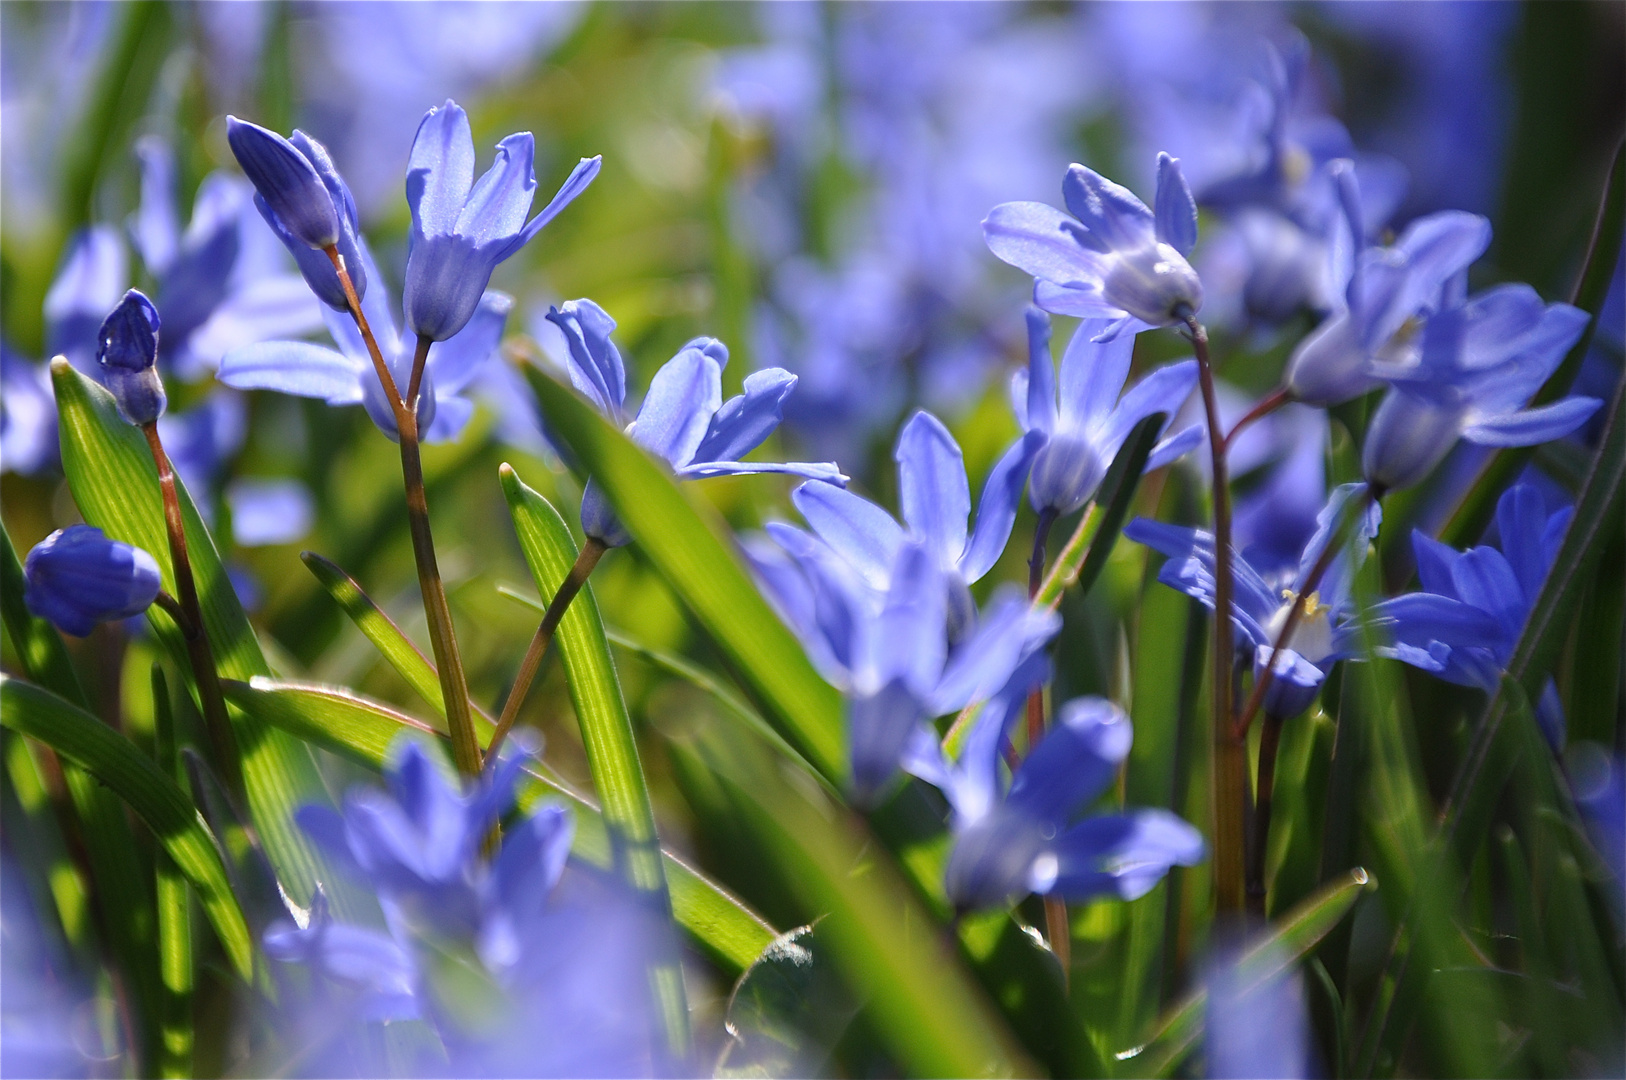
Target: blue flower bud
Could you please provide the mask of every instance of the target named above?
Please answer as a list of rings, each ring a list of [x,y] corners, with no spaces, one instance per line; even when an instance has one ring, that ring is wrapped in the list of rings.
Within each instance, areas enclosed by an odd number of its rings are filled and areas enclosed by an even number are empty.
[[[150,553],[129,544],[108,539],[98,527],[77,525],[55,532],[30,551],[25,562],[25,605],[35,616],[50,621],[60,629],[75,636],[85,637],[100,622],[127,618],[142,612],[155,600],[161,586],[160,569]]]
[[[131,289],[102,323],[98,336],[98,361],[103,371],[103,381],[114,397],[123,415],[133,424],[142,425],[154,422],[165,412],[167,400],[156,366],[157,349],[160,321],[157,310],[141,292]]]
[[[228,142],[239,163],[267,205],[288,232],[311,248],[322,249],[336,244],[339,237],[339,215],[328,190],[310,159],[284,137],[263,127],[227,116]]]
[[[580,511],[583,532],[586,536],[598,540],[611,548],[629,545],[632,539],[618,518],[611,509],[607,498],[594,479],[590,478],[584,490]]]
[[[257,210],[293,256],[305,280],[320,300],[337,311],[348,311],[345,294],[326,248],[336,246],[352,281],[358,300],[366,294],[367,277],[360,245],[355,201],[323,145],[297,129],[288,140],[259,126],[228,116],[228,139],[236,157],[257,190],[254,199]]]

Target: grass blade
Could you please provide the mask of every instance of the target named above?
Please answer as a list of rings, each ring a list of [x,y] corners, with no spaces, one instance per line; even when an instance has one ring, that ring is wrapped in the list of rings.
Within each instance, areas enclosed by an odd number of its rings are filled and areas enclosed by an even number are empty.
[[[155,855],[157,924],[161,1000],[158,1069],[160,1077],[188,1078],[193,1072],[193,1025],[191,1015],[194,969],[191,941],[190,895],[186,880],[166,851]],[[157,763],[162,772],[180,783],[175,724],[165,679],[160,668],[154,664],[151,683],[155,723],[155,747]]]
[[[755,588],[722,524],[712,512],[700,510],[666,470],[568,388],[529,367],[525,370],[550,427],[609,496],[616,512],[647,558],[694,614],[765,707],[767,717],[793,746],[838,788],[844,785],[847,763],[841,705],[837,692],[816,673],[799,644]]]
[[[389,743],[404,729],[444,738],[446,734],[402,713],[341,688],[281,682],[261,678],[250,684],[229,681],[224,688],[229,701],[267,723],[373,770],[381,769]],[[777,932],[749,908],[673,854],[662,852],[675,919],[702,949],[731,976],[750,965],[772,941]],[[574,810],[576,826],[573,856],[600,868],[612,865],[611,838],[596,805],[532,765],[526,766],[530,784],[521,797],[527,805],[540,797],[560,795]]]
[[[253,978],[253,943],[244,917],[232,892],[213,836],[181,789],[129,741],[93,717],[45,689],[0,674],[0,722],[15,731],[41,741],[81,766],[120,798],[144,820],[196,893],[236,973],[247,982]]]
[[[655,911],[670,914],[671,904],[661,859],[658,832],[633,730],[591,585],[584,585],[559,622],[556,636],[604,822],[609,827],[616,870],[632,889],[649,899]],[[549,502],[522,482],[511,466],[504,464],[499,474],[521,547],[541,595],[551,597],[570,572],[578,552],[567,526]],[[673,963],[653,972],[672,1050],[681,1056],[688,1053],[687,1011],[679,968]]]

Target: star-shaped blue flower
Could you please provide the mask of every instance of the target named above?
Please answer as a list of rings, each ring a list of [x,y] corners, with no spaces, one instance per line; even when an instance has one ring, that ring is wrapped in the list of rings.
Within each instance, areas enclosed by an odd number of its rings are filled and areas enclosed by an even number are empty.
[[[1193,866],[1204,856],[1204,844],[1199,831],[1167,810],[1151,809],[1080,817],[1083,809],[1109,786],[1130,749],[1132,733],[1128,717],[1114,703],[1094,697],[1076,699],[1060,707],[1052,727],[1013,771],[1006,789],[1001,776],[1001,753],[1029,688],[1017,680],[986,705],[978,717],[957,763],[947,760],[933,732],[923,729],[911,743],[903,767],[943,790],[953,809],[954,843],[945,872],[945,889],[959,910],[997,906],[1035,891],[1080,901],[1106,895],[1132,900],[1147,893],[1173,865]]]
[[[1078,509],[1094,496],[1108,468],[1135,425],[1152,413],[1163,412],[1171,419],[1196,385],[1198,370],[1194,359],[1159,368],[1124,393],[1134,347],[1134,334],[1110,335],[1103,322],[1086,320],[1076,330],[1061,361],[1059,388],[1051,355],[1049,318],[1041,311],[1030,309],[1027,315],[1030,352],[1029,368],[1014,373],[1011,390],[1012,404],[1022,428],[1039,440],[1029,476],[1029,500],[1036,511],[1065,515]],[[1147,460],[1147,471],[1166,465],[1194,449],[1202,441],[1203,429],[1193,425],[1158,443]]]
[[[723,402],[720,375],[730,356],[724,343],[707,337],[692,339],[655,374],[636,417],[629,422],[625,406],[626,382],[624,363],[611,338],[616,322],[593,300],[579,299],[550,310],[546,317],[564,333],[568,348],[567,370],[573,385],[604,415],[627,430],[634,441],[666,461],[681,479],[761,473],[787,473],[842,486],[847,480],[834,463],[781,462],[746,462],[739,459],[762,443],[780,424],[785,400],[796,385],[797,377],[779,368],[763,369],[745,377],[742,394]],[[628,544],[631,538],[614,515],[600,489],[590,480],[583,496],[581,514],[584,533],[612,547]]]
[[[1111,321],[1104,333],[1108,338],[1137,323],[1152,327],[1170,325],[1202,307],[1203,287],[1187,260],[1197,238],[1197,210],[1176,158],[1160,153],[1154,213],[1131,192],[1080,164],[1070,165],[1062,187],[1070,215],[1038,202],[1012,202],[995,206],[983,223],[984,238],[993,254],[1037,278],[1034,302],[1050,312]]]

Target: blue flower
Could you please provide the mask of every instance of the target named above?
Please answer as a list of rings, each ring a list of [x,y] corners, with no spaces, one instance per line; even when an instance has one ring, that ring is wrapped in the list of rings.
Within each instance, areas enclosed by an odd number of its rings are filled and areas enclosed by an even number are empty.
[[[884,591],[874,587],[841,555],[823,541],[792,527],[769,525],[769,532],[790,557],[767,543],[747,542],[746,551],[774,602],[825,677],[845,694],[854,801],[861,805],[874,806],[887,791],[908,741],[930,720],[996,694],[1026,662],[1044,660],[1035,655],[1059,628],[1060,618],[1046,610],[1034,610],[1016,587],[999,590],[969,632],[951,646],[948,634],[947,588],[939,558],[924,540],[910,537],[900,544],[886,574]]]
[[[1447,681],[1495,693],[1567,530],[1574,509],[1567,505],[1549,514],[1539,489],[1533,483],[1519,483],[1505,491],[1497,503],[1496,524],[1501,550],[1483,545],[1459,552],[1420,531],[1413,531],[1412,540],[1420,583],[1427,593],[1458,601],[1480,612],[1493,631],[1488,638],[1471,646],[1453,648],[1437,675]],[[1539,724],[1555,749],[1564,744],[1564,720],[1553,681],[1549,679],[1535,710]]]
[[[153,424],[164,412],[167,400],[156,366],[160,322],[157,310],[141,292],[131,289],[105,319],[99,331],[97,359],[102,371],[102,380],[115,399],[121,412],[133,425]]]
[[[465,791],[439,753],[406,736],[392,746],[385,768],[386,790],[354,788],[345,796],[343,812],[308,805],[296,815],[301,826],[338,865],[376,889],[389,931],[336,924],[319,899],[303,925],[281,920],[264,935],[268,953],[279,960],[304,963],[355,995],[355,1020],[417,1018],[430,1022],[446,1047],[455,1074],[625,1075],[650,1072],[658,1031],[649,1002],[647,963],[661,943],[654,916],[583,870],[573,885],[566,869],[574,829],[568,810],[544,804],[504,827],[500,852],[487,861],[481,847],[500,817],[510,809],[525,756],[514,752],[490,763],[481,779]]]
[[[1103,322],[1087,320],[1076,329],[1061,362],[1059,391],[1050,349],[1050,321],[1043,312],[1031,308],[1027,315],[1030,355],[1029,368],[1014,375],[1011,388],[1013,408],[1022,427],[1040,440],[1029,476],[1029,499],[1036,511],[1069,514],[1094,496],[1110,464],[1135,425],[1150,414],[1162,411],[1171,419],[1197,383],[1197,362],[1190,360],[1160,368],[1122,394],[1133,354],[1134,334],[1112,335]],[[1202,439],[1202,428],[1192,426],[1158,443],[1145,466],[1149,470],[1164,466],[1194,449]]]
[[[1528,446],[1564,436],[1582,423],[1603,404],[1597,399],[1573,396],[1536,408],[1523,408],[1560,363],[1587,325],[1587,313],[1564,303],[1545,305],[1530,286],[1513,284],[1495,287],[1465,302],[1458,300],[1434,313],[1423,327],[1420,353],[1415,363],[1374,368],[1392,385],[1368,426],[1362,461],[1366,480],[1381,490],[1407,487],[1424,479],[1460,438],[1486,446]]]
[[[902,545],[912,536],[936,557],[948,590],[948,614],[951,636],[957,638],[975,623],[975,606],[968,587],[988,573],[1003,552],[1015,520],[1022,487],[1038,440],[1031,436],[1017,441],[996,462],[985,481],[974,528],[968,535],[967,518],[971,509],[969,486],[961,450],[945,426],[932,414],[919,410],[903,427],[894,450],[902,509],[907,531],[879,506],[845,489],[826,483],[803,484],[791,496],[815,534],[851,564],[873,588],[886,591],[890,570]]]
[[[949,899],[961,910],[997,906],[1035,891],[1080,901],[1105,895],[1134,900],[1149,891],[1173,865],[1193,865],[1203,857],[1204,845],[1198,830],[1166,810],[1152,809],[1080,817],[1081,811],[1110,785],[1132,744],[1130,720],[1114,703],[1095,697],[1073,699],[1058,710],[1053,726],[1014,770],[1007,790],[1001,791],[1000,759],[1010,727],[1029,691],[1029,679],[1016,679],[984,707],[967,739],[959,762],[949,762],[931,729],[918,729],[905,757],[904,768],[942,789],[952,805],[954,842],[944,876]]]
[[[636,417],[629,424],[625,409],[626,383],[623,361],[610,336],[617,324],[593,300],[581,299],[550,310],[546,317],[563,332],[568,346],[567,368],[572,383],[603,415],[627,429],[634,441],[667,462],[681,479],[771,472],[792,474],[837,485],[847,481],[834,463],[739,461],[771,434],[782,420],[784,402],[796,385],[796,377],[780,368],[767,368],[746,376],[742,394],[722,402],[721,373],[728,360],[727,346],[713,338],[692,339],[656,373]],[[613,547],[631,542],[597,485],[590,480],[583,496],[581,514],[584,533]]]
[[[1294,632],[1274,661],[1275,675],[1263,706],[1273,715],[1287,719],[1308,708],[1335,661],[1363,656],[1362,616],[1350,594],[1351,577],[1371,538],[1376,536],[1380,514],[1375,502],[1365,511],[1353,552],[1342,552],[1334,558],[1317,592],[1302,598],[1302,586],[1327,543],[1332,541],[1345,505],[1362,490],[1362,484],[1347,484],[1334,491],[1292,577],[1264,576],[1233,552],[1233,623],[1240,635],[1238,648],[1248,650],[1256,675],[1271,656],[1276,639],[1296,604],[1301,610]],[[1438,673],[1457,648],[1482,645],[1496,636],[1485,614],[1454,598],[1414,592],[1377,603],[1366,610],[1364,619],[1381,641],[1374,652]],[[1214,608],[1214,541],[1210,532],[1139,518],[1127,525],[1124,535],[1169,557],[1157,576],[1161,582]]]
[[[1393,247],[1358,249],[1363,231],[1361,197],[1351,171],[1337,175],[1348,226],[1344,235],[1354,237],[1355,251],[1335,251],[1335,308],[1321,324],[1295,348],[1284,374],[1284,384],[1296,401],[1325,406],[1353,399],[1383,384],[1383,373],[1417,362],[1423,322],[1440,306],[1442,291],[1484,252],[1492,237],[1488,221],[1481,216],[1447,210],[1413,221]]]
[[[161,588],[161,571],[152,556],[140,548],[107,538],[98,527],[76,525],[54,532],[30,551],[25,560],[25,604],[31,613],[78,637],[87,636],[98,623],[123,619],[144,612],[153,602]]]
[[[235,156],[256,189],[255,204],[265,221],[289,250],[313,292],[329,307],[342,312],[349,308],[335,268],[324,249],[335,246],[343,260],[358,297],[364,297],[369,279],[361,256],[355,201],[323,145],[297,129],[290,140],[259,126],[228,116],[228,139]]]
[[[1593,846],[1614,878],[1614,888],[1606,891],[1618,925],[1626,925],[1626,896],[1621,892],[1626,886],[1626,760],[1595,743],[1581,741],[1572,745],[1566,755],[1566,768],[1576,805]]]
[[[412,222],[403,300],[407,327],[418,336],[441,342],[458,333],[474,314],[496,265],[513,255],[591,184],[601,167],[601,157],[582,159],[547,206],[527,223],[536,185],[533,168],[534,138],[528,131],[511,135],[500,142],[493,166],[474,183],[474,147],[466,112],[449,99],[443,106],[429,110],[420,124],[409,159],[406,187]]]
[[[1254,953],[1232,948],[1211,963],[1205,979],[1207,996],[1203,1028],[1206,1068],[1202,1075],[1215,1078],[1295,1078],[1321,1075],[1313,1056],[1309,1018],[1302,981],[1292,958],[1276,945],[1267,945]]]
[[[1109,338],[1136,323],[1165,326],[1201,309],[1203,286],[1186,259],[1197,239],[1197,209],[1175,158],[1159,154],[1155,214],[1131,192],[1078,163],[1070,166],[1062,187],[1070,216],[1043,203],[1016,202],[997,205],[982,224],[986,241],[994,255],[1036,277],[1035,303],[1048,311],[1085,318],[1114,320],[1103,334]]]
[[[328,329],[339,350],[299,341],[265,341],[233,350],[221,360],[218,379],[238,389],[265,389],[324,400],[333,405],[363,404],[378,427],[393,440],[399,440],[394,411],[386,400],[365,344],[353,321],[346,315],[324,311]],[[476,314],[456,336],[431,346],[420,387],[419,424],[426,442],[455,440],[473,414],[474,404],[460,394],[498,348],[512,300],[502,292],[490,291],[483,296]],[[406,391],[415,350],[412,342],[397,331],[388,291],[380,284],[363,301],[363,310],[399,391]],[[357,264],[376,277],[378,273],[364,244]]]

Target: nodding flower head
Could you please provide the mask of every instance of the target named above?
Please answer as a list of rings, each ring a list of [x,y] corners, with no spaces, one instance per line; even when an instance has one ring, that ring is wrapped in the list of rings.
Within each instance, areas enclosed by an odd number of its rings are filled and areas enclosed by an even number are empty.
[[[1204,289],[1187,259],[1197,237],[1197,211],[1177,159],[1159,154],[1155,213],[1130,191],[1080,164],[1070,166],[1062,187],[1070,215],[1040,202],[1012,202],[995,207],[983,224],[985,239],[994,255],[1036,277],[1034,301],[1046,311],[1111,322],[1100,337],[1107,341],[1135,323],[1158,327],[1184,320],[1202,307]]]
[[[37,617],[46,619],[65,632],[82,637],[88,635],[98,623],[127,618],[142,612],[156,599],[161,586],[160,569],[150,553],[129,544],[109,539],[98,527],[76,525],[53,533],[29,552],[25,562],[25,605]]]
[[[290,251],[311,289],[326,305],[343,312],[349,308],[335,268],[326,250],[334,247],[343,260],[358,298],[365,294],[367,283],[360,247],[355,201],[323,145],[297,129],[289,140],[263,127],[228,116],[228,141],[237,160],[256,189],[255,204],[264,219]]]
[[[160,320],[157,310],[142,292],[131,289],[105,319],[99,331],[97,356],[105,384],[114,397],[123,415],[133,424],[142,425],[155,422],[165,411],[167,400],[156,366]]]

